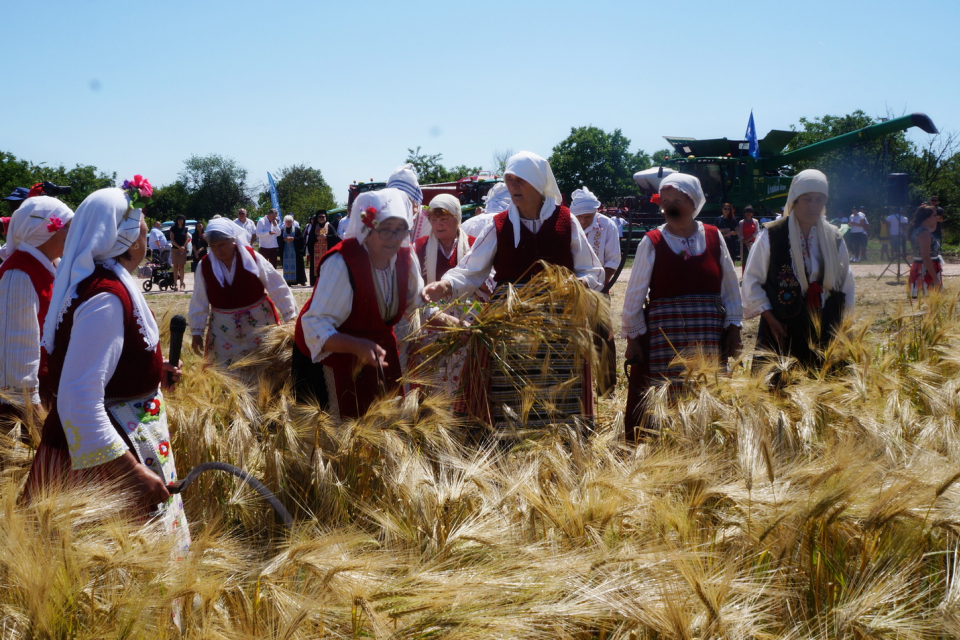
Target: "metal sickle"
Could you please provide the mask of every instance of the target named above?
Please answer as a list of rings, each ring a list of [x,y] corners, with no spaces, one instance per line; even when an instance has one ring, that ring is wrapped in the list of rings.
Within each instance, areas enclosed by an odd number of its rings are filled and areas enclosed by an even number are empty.
[[[256,491],[266,500],[280,517],[286,527],[292,530],[294,523],[293,517],[268,488],[257,479],[242,469],[223,462],[212,461],[199,464],[192,469],[184,479],[169,484],[166,489],[172,494],[181,494],[202,472],[210,470],[220,470],[234,475]]]

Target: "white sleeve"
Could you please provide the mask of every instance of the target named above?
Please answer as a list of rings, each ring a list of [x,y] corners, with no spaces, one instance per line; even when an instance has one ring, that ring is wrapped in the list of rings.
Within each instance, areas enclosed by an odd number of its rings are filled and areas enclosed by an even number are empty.
[[[11,269],[0,280],[0,316],[0,391],[8,397],[9,402],[19,404],[18,400],[29,394],[31,403],[39,405],[38,378],[40,358],[40,330],[38,319],[39,300],[29,276],[23,271]]]
[[[760,233],[750,250],[742,281],[742,301],[744,312],[744,317],[748,319],[758,316],[763,312],[772,309],[771,304],[763,287],[766,282],[770,258],[769,233]]]
[[[284,278],[282,273],[273,268],[264,257],[254,251],[254,256],[257,262],[260,281],[264,286],[269,296],[279,310],[283,322],[289,322],[296,319],[298,311],[297,305],[292,293]]]
[[[471,293],[481,286],[489,276],[497,250],[497,237],[495,224],[492,219],[483,228],[472,246],[458,266],[447,271],[441,279],[450,282],[453,288],[453,298],[455,299]]]
[[[202,268],[198,268],[194,275],[194,289],[191,298],[188,311],[188,319],[190,330],[192,335],[204,335],[209,315],[209,300],[206,291]]]
[[[637,249],[628,282],[622,314],[622,333],[624,338],[634,338],[645,333],[647,329],[643,312],[643,307],[647,297],[655,259],[655,249],[648,237],[644,235]]]
[[[743,306],[741,295],[739,278],[735,264],[731,257],[725,241],[718,228],[718,235],[720,236],[722,280],[721,285],[721,300],[725,310],[724,328],[731,325],[742,326]]]
[[[575,274],[587,287],[598,291],[602,289],[605,278],[605,273],[602,265],[590,245],[577,219],[571,215],[571,249],[573,256],[573,270]]]
[[[353,289],[350,283],[349,273],[344,259],[337,253],[325,259],[317,276],[317,282],[310,308],[301,316],[300,321],[306,343],[315,363],[329,354],[322,349],[328,338],[337,333],[337,328],[345,322],[352,311],[353,299]]]
[[[105,385],[114,374],[123,346],[123,310],[120,300],[111,294],[102,293],[81,304],[75,313],[71,337],[66,353],[57,398],[57,407],[69,448],[73,469],[83,469],[103,464],[119,457],[127,451],[127,446],[111,422],[104,406]]]
[[[608,230],[605,234],[604,251],[605,262],[602,266],[605,268],[611,268],[615,269],[619,266],[621,258],[621,248],[618,234],[616,224],[610,221],[608,226]]]

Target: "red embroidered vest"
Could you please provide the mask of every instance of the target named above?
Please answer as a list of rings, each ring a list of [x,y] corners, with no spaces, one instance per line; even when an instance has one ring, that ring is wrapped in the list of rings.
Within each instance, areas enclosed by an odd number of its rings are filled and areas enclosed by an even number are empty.
[[[645,235],[652,241],[655,252],[655,261],[650,283],[649,300],[690,295],[718,295],[721,291],[722,278],[721,253],[719,233],[716,227],[703,224],[707,249],[699,255],[686,259],[681,255],[674,253],[658,229],[650,231]]]
[[[247,308],[262,300],[266,294],[264,287],[258,276],[244,268],[239,253],[241,247],[235,247],[234,258],[236,265],[232,285],[221,285],[214,274],[210,255],[205,256],[199,261],[209,302],[213,308],[222,310]],[[271,298],[266,298],[273,310],[278,324],[281,324]],[[248,251],[256,260],[254,250],[249,247],[242,247]]]
[[[439,281],[448,270],[457,266],[457,252],[456,247],[449,258],[444,255],[438,243],[437,252],[436,277]],[[422,277],[423,277],[426,285],[431,283],[426,281],[427,276],[426,265],[426,246],[430,236],[425,236],[416,240],[415,249],[420,264]],[[472,247],[475,242],[476,238],[468,235],[468,246]]]
[[[541,270],[536,264],[539,260],[573,270],[573,256],[571,248],[571,215],[567,207],[558,206],[550,217],[545,220],[536,234],[530,231],[525,225],[521,224],[519,245],[514,246],[514,229],[507,210],[494,216],[494,221],[497,237],[497,252],[493,265],[496,271],[496,279],[498,283],[515,283],[527,280]]]
[[[65,313],[56,331],[54,352],[49,357],[49,376],[52,389],[58,389],[63,370],[64,361],[72,335],[75,311],[85,302],[102,293],[112,294],[120,300],[123,310],[124,336],[123,347],[115,371],[105,387],[105,398],[110,399],[132,398],[145,395],[158,389],[160,385],[163,359],[160,344],[152,351],[147,350],[133,308],[133,303],[124,285],[112,271],[98,265],[93,274],[77,286],[77,295]],[[43,426],[42,442],[54,448],[66,450],[67,444],[55,402]],[[123,428],[117,428],[120,434],[126,438]]]
[[[30,279],[38,298],[38,323],[42,336],[42,331],[51,300],[54,280],[54,275],[38,260],[28,252],[18,250],[13,253],[10,258],[0,265],[0,279],[7,271],[14,270],[24,271]],[[42,401],[48,404],[52,399],[52,389],[49,383],[49,370],[48,357],[45,349],[38,345],[40,352],[40,359],[38,373],[39,389]]]
[[[359,362],[354,355],[342,353],[332,353],[322,360],[323,364],[332,368],[334,372],[338,405],[342,419],[362,416],[382,390],[388,395],[398,393],[401,372],[397,342],[393,327],[405,314],[410,262],[410,248],[400,248],[396,259],[396,270],[398,305],[396,315],[385,321],[381,316],[377,300],[372,267],[367,252],[354,237],[340,243],[323,256],[321,264],[338,252],[345,261],[353,290],[353,303],[350,315],[336,330],[340,333],[370,340],[384,348],[387,362],[381,379],[379,367],[363,366],[356,375]],[[310,299],[302,308],[296,324],[295,341],[298,348],[305,356],[313,357],[306,343],[302,327],[302,317],[310,308],[317,291],[316,286]]]

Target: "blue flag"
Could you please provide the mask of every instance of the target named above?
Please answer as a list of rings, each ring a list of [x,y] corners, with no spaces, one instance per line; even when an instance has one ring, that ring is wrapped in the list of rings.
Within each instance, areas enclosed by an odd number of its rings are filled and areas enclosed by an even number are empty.
[[[279,201],[276,187],[273,176],[268,172],[268,179],[272,208],[276,209],[278,213],[278,217],[282,216],[280,209]]]
[[[751,109],[751,111],[745,136],[748,146],[748,154],[754,158],[759,158],[759,145],[757,137],[753,113]]]

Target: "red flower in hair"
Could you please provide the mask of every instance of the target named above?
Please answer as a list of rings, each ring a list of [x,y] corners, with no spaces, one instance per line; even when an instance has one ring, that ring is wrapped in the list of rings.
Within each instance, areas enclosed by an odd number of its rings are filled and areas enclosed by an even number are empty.
[[[46,228],[50,233],[54,233],[64,227],[64,224],[61,218],[55,216],[50,218],[50,222],[47,224]]]
[[[365,226],[372,230],[375,230],[377,225],[376,221],[377,209],[371,206],[362,211],[360,215],[361,216],[361,220]]]
[[[37,183],[33,185],[28,194],[27,198],[44,195],[43,186],[43,182]]]

